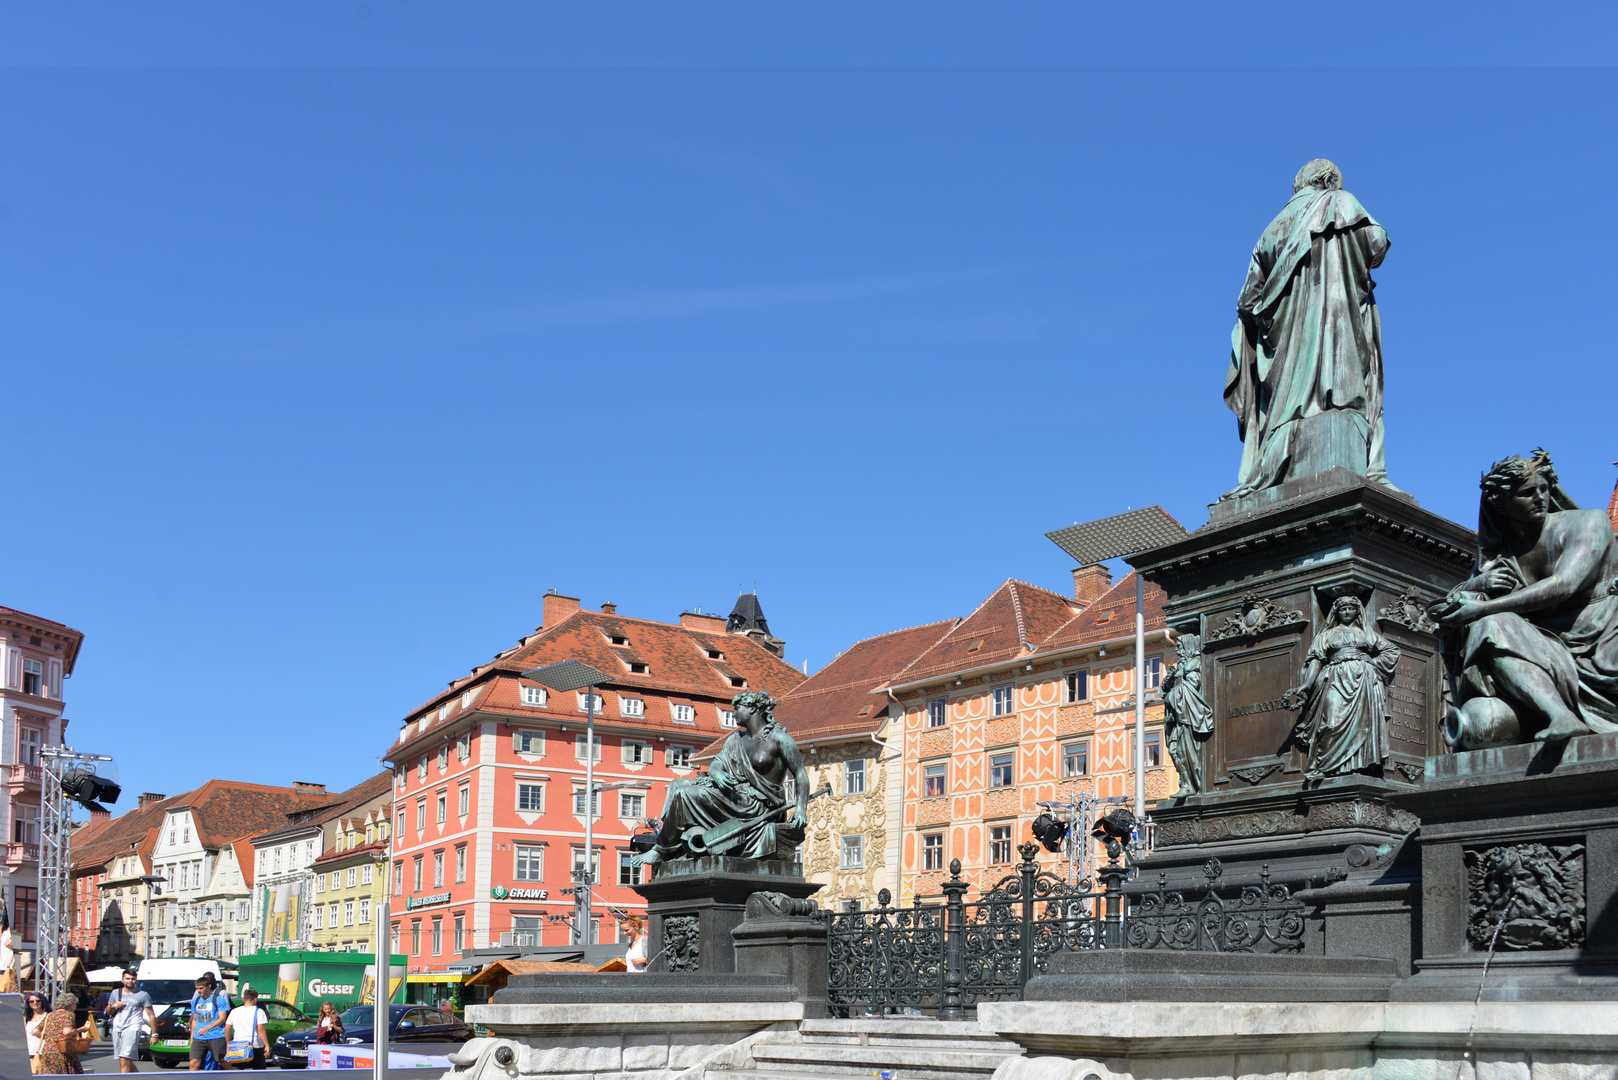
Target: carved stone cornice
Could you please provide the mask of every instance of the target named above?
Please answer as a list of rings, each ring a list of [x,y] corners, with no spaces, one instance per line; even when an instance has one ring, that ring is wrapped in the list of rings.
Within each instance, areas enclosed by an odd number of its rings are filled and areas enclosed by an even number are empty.
[[[1251,785],[1255,785],[1272,773],[1283,768],[1283,763],[1277,761],[1243,768],[1230,769],[1229,774],[1244,780]]]
[[[1361,828],[1402,836],[1417,826],[1418,820],[1410,813],[1381,802],[1355,799],[1308,804],[1307,808],[1277,809],[1159,821],[1156,836],[1158,847],[1202,844],[1211,842],[1314,832],[1331,829]]]

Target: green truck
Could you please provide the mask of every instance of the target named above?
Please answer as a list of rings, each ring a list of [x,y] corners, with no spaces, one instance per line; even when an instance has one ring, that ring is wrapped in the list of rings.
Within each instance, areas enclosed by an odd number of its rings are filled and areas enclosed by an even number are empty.
[[[353,1005],[373,1004],[379,977],[375,954],[347,952],[269,950],[238,957],[237,998],[243,988],[250,986],[263,997],[290,1003],[311,1016],[318,1015],[321,1004],[329,1002],[340,1012]],[[407,958],[404,954],[392,954],[389,974],[385,975],[390,1002],[405,1003]]]

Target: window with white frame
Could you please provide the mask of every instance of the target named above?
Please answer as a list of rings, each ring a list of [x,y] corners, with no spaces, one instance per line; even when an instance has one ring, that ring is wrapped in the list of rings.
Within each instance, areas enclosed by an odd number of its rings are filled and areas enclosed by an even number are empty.
[[[42,734],[40,729],[26,726],[19,726],[19,763],[25,766],[38,766],[40,762],[40,751],[42,743]]]
[[[355,915],[355,902],[351,900],[344,903],[344,926],[353,926]]]
[[[642,819],[645,815],[645,796],[637,792],[621,792],[619,817],[630,819]]]
[[[458,816],[462,818],[466,817],[469,812],[469,805],[470,789],[469,784],[462,784],[458,790]]]
[[[926,726],[930,728],[946,726],[947,722],[947,702],[942,699],[928,701],[926,705]]]
[[[19,805],[14,803],[13,842],[28,845],[39,845],[40,839],[41,806],[24,803]]]
[[[726,728],[734,728],[737,726],[736,715],[734,710],[722,708],[718,710],[720,726]]]
[[[315,890],[317,894],[322,893],[326,890],[326,880],[324,874],[318,874],[315,878]]]
[[[1144,734],[1144,763],[1146,768],[1155,768],[1163,766],[1161,730],[1147,729]]]
[[[947,763],[939,762],[923,766],[923,797],[933,797],[942,796],[946,793]]]
[[[418,759],[416,772],[418,779],[424,780],[427,776],[428,758],[425,754]]]
[[[1012,825],[992,825],[990,829],[989,862],[993,864],[1006,864],[1012,862]]]
[[[624,698],[620,697],[620,711],[622,716],[637,718],[644,716],[645,708],[644,700],[640,698]]]
[[[324,905],[315,905],[313,909],[313,926],[315,930],[324,929]]]
[[[339,903],[333,902],[329,904],[328,917],[328,924],[330,928],[334,929],[338,927],[339,923]]]
[[[464,883],[466,879],[466,853],[467,849],[465,843],[455,847],[455,883]]]
[[[41,694],[41,686],[43,674],[43,667],[40,661],[32,659],[25,659],[22,689],[24,693],[37,696]]]
[[[690,724],[695,724],[695,709],[692,705],[680,704],[673,704],[671,710],[673,719],[675,723]]]
[[[845,760],[843,767],[843,795],[856,795],[863,794],[866,789],[866,761],[862,757]]]
[[[1063,776],[1069,778],[1087,776],[1089,771],[1089,740],[1083,740],[1067,744],[1063,747]]]
[[[518,782],[517,787],[517,810],[521,812],[534,813],[543,813],[544,784]]]
[[[641,877],[640,868],[632,864],[633,853],[625,851],[619,853],[619,864],[618,885],[623,886],[633,886],[641,883]]]
[[[1015,688],[1010,686],[992,688],[992,714],[996,716],[1007,715],[1015,712]]]
[[[436,804],[436,823],[442,825],[446,823],[447,819],[447,793],[441,792],[437,795]]]
[[[990,788],[1012,787],[1014,782],[1014,755],[1009,753],[990,756]]]
[[[923,835],[923,870],[942,870],[944,865],[944,838],[942,832]]]
[[[541,881],[543,876],[542,862],[543,848],[539,846],[520,845],[514,845],[514,879],[520,881]]]
[[[544,687],[522,686],[522,693],[521,702],[524,706],[537,707],[544,707],[547,702],[547,691]]]
[[[437,753],[437,768],[441,773],[447,770],[449,749],[447,745],[439,746]]]
[[[621,755],[623,763],[630,764],[650,764],[653,759],[653,747],[650,743],[629,739],[625,739],[622,744]]]
[[[417,815],[416,828],[418,833],[424,831],[426,822],[426,801],[423,799],[417,802]]]
[[[1146,659],[1143,663],[1145,684],[1148,689],[1155,689],[1160,687],[1162,679],[1162,658],[1158,656],[1153,656]]]
[[[863,864],[863,835],[842,835],[841,842],[841,868],[846,869],[861,868]]]
[[[599,716],[604,710],[604,702],[600,695],[581,693],[576,694],[579,712],[593,712]]]
[[[433,887],[441,887],[444,883],[444,853],[441,849],[433,853]]]
[[[579,733],[575,735],[575,760],[584,761],[586,753],[586,734]],[[595,762],[601,762],[604,743],[604,737],[596,734],[593,741],[593,758]]]
[[[361,898],[358,902],[358,920],[360,924],[369,924],[370,920],[370,902],[369,898]]]
[[[584,816],[585,810],[585,791],[583,787],[573,789],[573,813],[580,817]],[[591,801],[591,817],[600,817],[600,799],[601,793],[598,789],[593,794]]]
[[[575,873],[584,868],[583,845],[576,845],[571,848],[572,858],[572,868]],[[592,849],[591,870],[591,882],[600,882],[599,873],[601,850],[598,846]]]
[[[525,729],[514,731],[513,736],[513,748],[516,753],[527,755],[542,755],[544,751],[544,732],[540,730]]]
[[[361,867],[360,880],[360,885],[371,885],[373,882],[373,867],[371,863],[366,863]]]
[[[457,739],[457,756],[458,760],[465,761],[470,758],[472,736],[470,731],[460,733]]]
[[[691,768],[691,763],[692,748],[688,746],[670,746],[665,748],[665,764],[670,767],[677,768]]]
[[[1068,703],[1076,703],[1085,701],[1088,697],[1088,670],[1082,670],[1067,674],[1065,681],[1066,687],[1066,699]]]
[[[346,880],[347,887],[352,888],[356,885],[357,879],[357,867],[349,867],[346,874],[347,882]]]

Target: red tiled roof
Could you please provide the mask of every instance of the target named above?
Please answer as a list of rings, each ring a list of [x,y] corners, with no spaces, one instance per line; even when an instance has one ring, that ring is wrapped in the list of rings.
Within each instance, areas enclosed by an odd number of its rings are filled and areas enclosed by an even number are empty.
[[[698,630],[674,624],[581,610],[572,612],[551,628],[540,628],[514,648],[481,665],[411,713],[384,758],[395,762],[431,733],[465,718],[459,695],[471,689],[476,710],[527,717],[578,720],[574,695],[552,693],[546,708],[522,705],[520,672],[570,659],[579,659],[606,673],[612,680],[599,689],[603,700],[602,722],[702,735],[719,731],[717,710],[744,688],[733,685],[732,678],[745,679],[745,689],[766,691],[780,698],[806,679],[805,675],[747,636]],[[707,706],[698,710],[698,731],[674,722],[668,703],[670,697]],[[618,694],[641,698],[645,704],[644,717],[625,717],[619,711]],[[615,634],[628,638],[628,646],[614,646],[609,639]],[[650,670],[643,674],[630,671],[630,663],[645,663]],[[708,650],[722,652],[723,659],[710,659]]]
[[[343,850],[333,848],[317,857],[312,865],[335,862],[347,859],[357,855],[374,854],[385,854],[388,848],[388,842],[384,840],[377,840],[372,842]]]
[[[1134,633],[1136,572],[1132,571],[1076,616],[1050,634],[1039,646],[1041,651],[1081,646],[1087,643],[1116,639]],[[1164,613],[1165,592],[1155,584],[1147,583],[1144,591],[1146,631],[1150,632],[1164,629],[1166,625]]]
[[[891,679],[892,683],[903,683],[1014,658],[1037,648],[1037,643],[1074,618],[1078,603],[1058,593],[1009,578],[948,634]]]
[[[853,738],[876,733],[887,718],[886,699],[874,692],[961,622],[958,617],[862,639],[781,699],[774,715],[798,743],[841,737]],[[697,756],[704,759],[717,753],[728,733],[715,740]]]
[[[134,847],[144,858],[148,856],[157,834],[157,828],[167,808],[178,805],[193,793],[188,793],[138,807],[110,820],[89,839],[82,842],[76,838],[69,851],[72,870],[82,872],[104,865],[114,857]],[[151,844],[142,844],[150,838]]]
[[[251,838],[243,837],[231,842],[237,866],[242,876],[243,885],[251,889],[254,882],[255,861]]]
[[[196,827],[199,841],[204,847],[217,849],[240,838],[257,835],[285,822],[288,815],[332,798],[327,792],[314,793],[293,788],[214,779],[208,781],[179,801],[172,802],[170,809],[189,808]]]
[[[250,839],[256,842],[282,833],[324,824],[384,795],[391,795],[393,780],[391,772],[379,772],[344,792],[323,794],[320,799],[302,807],[290,808],[287,815],[280,821],[251,835]],[[295,823],[291,818],[291,814],[298,814]]]

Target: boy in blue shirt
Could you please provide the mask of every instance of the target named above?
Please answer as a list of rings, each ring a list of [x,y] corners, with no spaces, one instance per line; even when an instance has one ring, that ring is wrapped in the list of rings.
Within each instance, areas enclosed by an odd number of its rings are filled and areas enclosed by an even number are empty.
[[[216,978],[210,973],[206,973],[195,980],[195,993],[190,1002],[190,1070],[196,1071],[202,1068],[205,1053],[211,1052],[216,1063],[224,1070],[232,1067],[224,1061],[228,1041],[225,1025],[231,1007],[228,994],[217,988]]]

